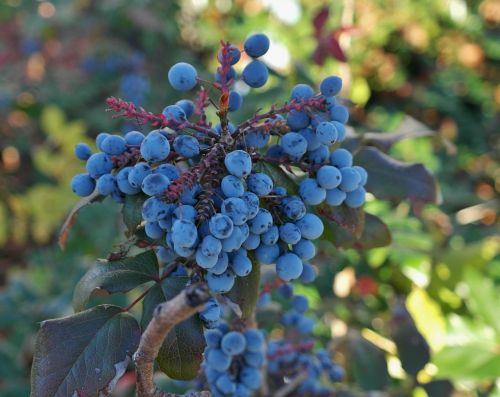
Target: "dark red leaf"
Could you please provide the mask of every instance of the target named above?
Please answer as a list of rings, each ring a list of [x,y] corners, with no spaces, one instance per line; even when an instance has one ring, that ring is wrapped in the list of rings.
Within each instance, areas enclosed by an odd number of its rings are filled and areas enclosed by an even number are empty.
[[[318,36],[321,32],[322,31],[327,20],[329,16],[329,6],[325,6],[320,9],[320,11],[314,16],[313,20],[313,24],[315,29],[315,35]]]
[[[324,63],[327,53],[326,53],[324,48],[322,45],[318,45],[315,51],[314,50],[313,59],[314,61],[317,65],[322,66]]]
[[[335,32],[331,32],[329,36],[327,38],[327,45],[328,51],[333,57],[341,62],[345,62],[348,60],[347,59],[336,37]]]

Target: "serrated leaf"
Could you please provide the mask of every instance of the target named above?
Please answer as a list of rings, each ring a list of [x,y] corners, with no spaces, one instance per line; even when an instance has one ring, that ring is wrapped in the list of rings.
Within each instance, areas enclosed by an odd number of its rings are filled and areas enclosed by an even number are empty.
[[[135,195],[126,195],[122,210],[122,214],[123,220],[127,228],[129,233],[133,233],[142,221],[142,207],[144,202],[148,197],[140,193]]]
[[[246,277],[237,277],[234,286],[228,295],[230,299],[240,307],[242,314],[241,318],[251,323],[255,320],[254,317],[256,304],[258,299],[260,278],[260,265],[250,256],[252,263],[252,271]]]
[[[109,305],[102,305],[68,317],[44,321],[37,337],[31,376],[31,397],[64,397],[78,395],[89,397],[98,396],[100,392],[106,390],[115,377],[121,376],[131,356],[137,348],[140,336],[140,329],[138,323],[130,314],[122,312],[121,308]]]
[[[90,298],[94,290],[99,289],[106,291],[110,294],[120,292],[125,293],[140,285],[149,281],[158,280],[159,274],[157,257],[152,249],[136,256],[114,261],[99,260],[96,266],[88,271],[78,283],[75,289],[73,297],[73,306],[75,311],[80,311],[84,309]]]
[[[176,325],[167,335],[158,354],[157,361],[161,370],[168,376],[173,379],[180,380],[190,380],[197,376],[202,360],[202,355],[205,348],[205,343],[203,332],[202,323],[197,315],[193,315],[192,317]],[[172,298],[182,291],[189,279],[188,277],[170,277],[162,281],[161,285],[154,286],[146,296],[143,303],[143,315],[141,321],[143,329],[145,328],[151,319],[153,311],[158,304],[166,301]]]
[[[62,226],[59,235],[58,239],[58,243],[61,249],[64,249],[71,230],[75,223],[79,211],[86,206],[93,203],[102,201],[105,197],[101,195],[96,191],[89,196],[82,199],[73,207]]]
[[[375,345],[362,337],[358,334],[352,334],[349,338],[349,355],[352,373],[355,381],[361,388],[367,391],[372,391],[385,390],[389,383],[389,377],[385,353]]]
[[[383,199],[395,201],[399,201],[403,199],[408,199],[415,202],[434,203],[439,203],[441,199],[437,183],[433,175],[421,164],[408,164],[397,160],[372,147],[362,148],[356,155],[354,162],[367,170],[369,175],[366,189],[377,197]]]
[[[286,188],[289,195],[293,195],[297,193],[298,189],[297,183],[293,176],[284,170],[278,165],[263,161],[259,161],[254,167],[255,171],[264,173],[268,175],[273,181],[275,186],[281,186]]]
[[[500,344],[500,301],[499,294],[491,280],[484,276],[483,276],[477,271],[470,269],[465,273],[465,281],[469,287],[470,291],[467,303],[470,310],[484,321],[485,324],[491,327],[495,330],[497,340]]]

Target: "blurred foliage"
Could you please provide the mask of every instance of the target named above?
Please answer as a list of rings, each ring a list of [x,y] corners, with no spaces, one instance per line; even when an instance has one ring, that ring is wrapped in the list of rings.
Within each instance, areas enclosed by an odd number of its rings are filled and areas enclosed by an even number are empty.
[[[324,0],[185,0],[165,2],[146,0],[57,0],[50,1],[5,0],[0,7],[0,286],[0,396],[27,396],[34,333],[40,320],[70,313],[72,289],[96,257],[106,256],[116,241],[118,208],[107,202],[83,208],[64,252],[54,246],[55,237],[65,215],[76,201],[68,186],[69,178],[83,167],[71,154],[76,142],[90,142],[102,130],[129,130],[134,123],[111,118],[104,110],[106,96],[117,95],[157,113],[175,97],[165,81],[168,67],[181,59],[199,65],[199,70],[215,70],[215,52],[221,38],[239,45],[250,32],[264,30],[272,39],[271,51],[264,59],[273,70],[268,89],[259,89],[233,117],[240,121],[258,108],[286,100],[294,83],[317,82],[317,77],[334,73],[344,78],[343,96],[351,101],[351,123],[367,139],[377,138],[380,132],[393,132],[405,126],[407,115],[421,121],[429,136],[396,142],[388,148],[389,154],[403,161],[422,163],[438,176],[443,200],[440,206],[423,206],[417,202],[385,202],[370,200],[365,209],[388,224],[393,240],[391,246],[364,251],[336,249],[324,243],[315,264],[321,272],[314,286],[296,288],[309,297],[318,320],[315,332],[330,347],[335,359],[347,367],[348,376],[337,395],[358,396],[365,390],[382,388],[392,396],[442,397],[451,395],[500,397],[500,344],[499,303],[500,268],[498,228],[500,69],[500,2],[496,0],[345,1],[332,2],[327,19],[318,34],[312,20],[325,7]],[[325,45],[326,40],[338,42],[347,62],[339,62],[339,52]],[[130,393],[130,377],[123,378],[116,395]],[[320,48],[324,53],[324,63],[315,65],[313,55]]]

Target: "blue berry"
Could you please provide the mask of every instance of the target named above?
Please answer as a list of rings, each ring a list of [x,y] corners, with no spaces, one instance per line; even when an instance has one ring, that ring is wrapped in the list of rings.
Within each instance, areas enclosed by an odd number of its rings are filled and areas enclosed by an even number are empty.
[[[231,91],[229,95],[228,111],[231,112],[237,111],[242,105],[243,100],[241,95],[237,92],[235,91]]]
[[[236,391],[236,382],[232,381],[229,375],[223,374],[216,380],[215,384],[218,390],[220,390],[223,394],[228,395],[233,395]]]
[[[120,136],[116,135],[110,135],[104,139],[101,145],[101,150],[110,155],[119,155],[123,153],[126,149],[126,142],[124,138]]]
[[[210,272],[216,275],[220,275],[225,272],[227,271],[229,263],[228,254],[225,252],[221,252],[218,257],[216,263],[213,267],[209,269],[209,273]]]
[[[368,178],[368,174],[366,170],[363,167],[359,166],[353,166],[352,168],[357,171],[360,175],[361,179],[360,184],[360,186],[364,186],[367,182]]]
[[[195,255],[196,263],[201,267],[205,269],[210,269],[215,266],[218,260],[217,256],[205,256],[200,248],[196,251]]]
[[[242,383],[250,389],[254,390],[256,389],[260,386],[261,380],[261,375],[258,369],[250,367],[244,367],[242,371],[240,373],[240,379]]]
[[[277,243],[279,238],[279,229],[277,226],[273,225],[271,228],[261,235],[261,242],[266,245],[273,245]]]
[[[303,217],[306,213],[306,208],[304,203],[299,197],[293,196],[283,201],[283,210],[286,216],[293,221],[295,221]]]
[[[178,135],[174,140],[173,144],[174,150],[180,155],[189,158],[197,156],[200,152],[200,145],[198,141],[195,137],[187,135]]]
[[[316,128],[316,134],[318,139],[321,144],[327,145],[331,145],[335,143],[338,139],[338,135],[337,130],[334,124],[330,122],[321,122]]]
[[[309,151],[307,154],[312,165],[313,164],[319,164],[323,163],[327,160],[330,153],[327,146],[325,145],[320,144],[320,146],[316,149],[312,151]]]
[[[183,219],[188,220],[194,223],[195,223],[197,215],[197,211],[195,207],[188,205],[182,204],[184,205],[181,205],[177,206],[173,212],[173,216],[177,219]]]
[[[170,120],[174,121],[178,123],[185,121],[186,117],[186,115],[182,107],[181,107],[177,105],[168,105],[170,106],[166,106],[161,113],[165,116],[166,120]]]
[[[250,175],[247,180],[248,189],[252,192],[259,196],[265,196],[269,194],[273,188],[273,182],[271,178],[267,175],[263,173],[256,173]]]
[[[273,218],[271,214],[268,210],[261,208],[255,217],[249,221],[250,231],[255,234],[261,234],[266,232],[273,224]]]
[[[247,275],[251,272],[252,268],[252,263],[248,257],[242,254],[237,254],[233,256],[231,266],[233,271],[237,276],[242,277],[246,276]]]
[[[300,196],[304,202],[309,205],[318,205],[324,201],[326,197],[326,190],[320,186],[318,184],[316,180],[311,178],[306,178],[300,183],[299,188],[299,192]]]
[[[297,221],[297,225],[299,228],[303,237],[310,240],[314,240],[320,237],[324,230],[324,226],[320,218],[314,214],[308,213],[304,217]]]
[[[230,236],[233,230],[234,226],[232,220],[228,216],[221,214],[216,214],[209,220],[209,228],[212,235],[219,239],[224,239]]]
[[[259,57],[263,55],[268,51],[270,44],[269,38],[265,34],[261,33],[256,34],[252,35],[247,38],[244,43],[244,49],[247,54],[248,55],[255,58]]]
[[[78,174],[73,177],[71,183],[71,187],[74,193],[75,193],[79,196],[84,197],[88,196],[94,191],[95,187],[95,182],[89,174]]]
[[[195,68],[190,64],[184,62],[180,62],[172,66],[168,72],[168,78],[169,82],[173,88],[179,91],[188,91],[195,87],[197,83],[197,72]]]
[[[365,189],[363,187],[359,187],[354,190],[349,192],[346,194],[345,203],[348,207],[355,208],[357,208],[363,205],[365,201],[365,197],[366,193]]]
[[[153,239],[159,239],[163,237],[164,232],[159,225],[158,222],[146,222],[145,227],[145,232],[147,236]]]
[[[309,307],[308,299],[304,296],[300,295],[297,295],[293,297],[292,302],[293,309],[300,313],[303,313],[307,311]]]
[[[208,347],[211,348],[219,348],[220,346],[220,342],[222,338],[223,335],[221,331],[217,329],[211,329],[204,332],[205,341],[206,341]]]
[[[116,177],[113,175],[108,173],[103,175],[97,180],[96,185],[97,190],[100,194],[105,195],[109,195],[111,194],[117,190]]]
[[[216,370],[221,372],[225,372],[229,367],[231,363],[231,357],[225,354],[222,350],[218,349],[209,349],[205,356],[205,359],[208,365]]]
[[[342,178],[341,182],[339,186],[339,189],[347,193],[352,191],[356,189],[359,185],[361,181],[361,177],[359,173],[355,169],[351,167],[345,167],[340,169],[340,171]]]
[[[221,187],[222,191],[226,197],[242,197],[245,192],[245,188],[241,179],[236,177],[232,175],[227,175],[222,179],[221,183]]]
[[[309,123],[310,123],[310,119],[308,115],[305,111],[300,111],[293,109],[288,113],[287,118],[287,123],[291,129],[297,131],[302,129],[308,127]]]
[[[320,90],[323,95],[329,97],[337,95],[340,91],[342,87],[342,80],[340,77],[336,76],[330,76],[322,80],[320,86]]]
[[[319,141],[318,137],[314,131],[310,128],[304,128],[299,131],[299,134],[303,136],[306,139],[307,143],[307,151],[312,151],[317,149],[321,146],[321,142]]]
[[[125,140],[127,145],[139,146],[142,142],[144,138],[144,134],[138,131],[131,131],[127,133],[126,133],[124,137]]]
[[[269,73],[266,65],[260,61],[254,60],[244,67],[242,74],[242,78],[244,82],[248,85],[253,88],[258,88],[263,86],[267,82]]]
[[[132,171],[133,167],[124,167],[124,168],[120,170],[116,176],[117,185],[119,190],[125,194],[131,195],[139,193],[141,191],[140,187],[135,187],[130,184],[129,179],[130,172]]]
[[[260,241],[260,236],[256,234],[250,233],[248,237],[246,239],[243,244],[243,247],[248,250],[254,250],[260,245],[261,239]]]
[[[78,159],[83,160],[88,160],[88,159],[92,154],[92,152],[90,146],[84,143],[79,143],[75,146],[74,153],[75,155]]]
[[[98,149],[102,151],[102,144],[105,139],[109,136],[110,136],[110,134],[105,132],[102,132],[98,134],[95,141],[96,141],[96,145]]]
[[[240,50],[235,46],[234,45],[230,45],[228,49],[230,64],[233,65],[237,63],[240,60],[241,54]],[[220,63],[223,61],[223,53],[221,49],[218,53],[217,58]]]
[[[326,200],[326,203],[332,206],[338,206],[342,204],[346,197],[346,193],[341,190],[337,188],[333,188],[335,189],[331,189],[327,190]]]
[[[309,85],[305,84],[298,84],[293,87],[291,94],[291,98],[296,100],[307,99],[311,98],[314,94],[314,90]]]
[[[260,244],[258,248],[255,251],[255,256],[258,262],[262,264],[271,264],[275,263],[278,258],[280,254],[280,250],[278,244],[270,245]]]
[[[340,148],[333,151],[330,156],[330,164],[338,168],[351,167],[353,163],[353,160],[352,155],[348,150],[341,148]]]
[[[179,172],[174,164],[161,164],[153,171],[155,173],[159,173],[164,175],[170,179],[171,181],[176,180],[179,176]]]
[[[339,186],[342,178],[341,173],[338,168],[329,165],[325,165],[320,168],[317,173],[316,177],[318,184],[322,187],[326,189],[331,189],[335,188]]]
[[[346,124],[348,120],[349,116],[349,114],[348,109],[344,106],[340,105],[336,105],[330,109],[330,113],[332,120],[337,121],[343,124]]]
[[[288,244],[296,244],[300,241],[301,237],[300,229],[299,228],[296,224],[288,222],[281,226],[280,225],[279,232],[281,240]]]
[[[185,117],[185,118],[189,118],[194,114],[195,108],[193,101],[187,99],[183,99],[176,102],[175,105],[179,106],[184,111]]]
[[[192,248],[196,244],[198,237],[197,229],[195,224],[191,221],[181,219],[183,220],[177,220],[173,223],[172,228],[172,240],[175,245],[184,248]]]
[[[166,159],[170,152],[170,145],[166,137],[160,132],[157,130],[149,133],[142,142],[140,150],[141,154],[146,161],[151,162],[156,162],[161,161]]]
[[[221,213],[228,216],[232,220],[234,225],[242,225],[247,221],[248,217],[248,208],[244,200],[240,198],[235,197],[231,197],[226,199],[222,202],[221,209]]]
[[[300,134],[295,132],[287,132],[281,139],[280,144],[282,147],[284,152],[290,156],[294,159],[299,159],[306,153],[308,144],[306,139]]]
[[[232,331],[223,336],[221,343],[221,350],[226,354],[230,356],[238,355],[244,351],[246,346],[246,340],[243,334],[236,331]]]
[[[279,257],[276,262],[276,271],[278,275],[282,280],[286,281],[290,281],[297,278],[301,275],[303,268],[303,264],[300,258],[296,255],[292,253],[288,253]]]
[[[110,157],[106,154],[101,152],[102,153],[96,153],[90,156],[86,164],[87,173],[88,172],[92,178],[96,179],[105,174],[110,173],[113,167],[113,164]]]
[[[143,192],[150,196],[157,195],[163,193],[167,189],[170,184],[170,180],[165,176],[161,174],[150,174],[145,177],[142,183],[141,187]]]
[[[223,273],[219,275],[214,274],[209,272],[206,277],[207,283],[210,290],[215,293],[225,293],[230,291],[234,285],[235,279],[235,274],[230,270],[228,270]]]
[[[264,348],[264,343],[265,341],[262,332],[256,329],[249,329],[244,332],[244,336],[246,340],[246,349],[250,352],[262,352]]]
[[[141,186],[144,178],[152,173],[151,167],[145,162],[139,162],[133,167],[128,176],[128,181],[132,187],[137,188]]]
[[[252,163],[250,155],[246,152],[242,150],[234,150],[225,156],[224,163],[229,173],[239,178],[249,175],[251,171]]]
[[[269,141],[270,137],[270,135],[266,133],[262,132],[258,130],[252,130],[245,134],[245,141],[246,145],[251,147],[258,148],[262,148],[266,146]]]
[[[201,252],[206,256],[213,256],[218,257],[222,249],[222,245],[219,239],[216,238],[210,235],[208,235],[203,238],[201,245]]]
[[[241,197],[242,200],[244,200],[247,206],[248,210],[248,219],[253,219],[257,214],[259,210],[260,206],[260,204],[259,199],[257,195],[251,192],[245,192]]]
[[[308,283],[312,283],[315,279],[316,277],[316,273],[314,269],[310,264],[304,263],[303,266],[303,270],[300,276],[300,281],[306,284]]]

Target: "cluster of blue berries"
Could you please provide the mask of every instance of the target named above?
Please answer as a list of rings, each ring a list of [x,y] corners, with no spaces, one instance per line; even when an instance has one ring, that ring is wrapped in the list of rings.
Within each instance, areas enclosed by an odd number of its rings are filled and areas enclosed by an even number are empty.
[[[296,280],[306,283],[314,281],[316,274],[310,263],[316,253],[314,241],[323,234],[324,224],[312,207],[320,205],[359,207],[364,203],[367,172],[361,167],[353,165],[352,153],[339,147],[346,135],[347,109],[335,99],[342,86],[341,79],[332,75],[323,80],[318,94],[309,85],[299,84],[293,88],[289,103],[236,125],[231,124],[227,113],[242,107],[242,96],[231,88],[236,78],[235,64],[240,60],[242,51],[226,42],[218,55],[219,64],[213,85],[220,90],[219,123],[213,126],[207,121],[203,103],[207,90],[200,90],[197,101],[182,99],[155,115],[127,104],[115,103],[118,111],[156,123],[157,128],[146,133],[131,131],[123,136],[103,132],[96,137],[97,152],[93,153],[88,145],[78,144],[75,149],[76,157],[86,162],[86,172],[75,176],[71,183],[74,193],[84,197],[96,192],[122,203],[132,195],[142,201],[142,222],[139,226],[156,252],[161,263],[177,263],[175,275],[204,279],[213,294],[223,294],[232,290],[237,277],[244,277],[251,273],[254,266],[273,265],[281,284]],[[214,396],[250,396],[260,383],[260,366],[265,362],[264,339],[258,330],[232,331],[224,321],[222,301],[213,296],[199,315],[206,329],[205,374]],[[327,372],[332,380],[338,378],[339,369],[322,353],[291,352],[269,360],[270,373],[283,377],[283,370],[294,366],[307,370],[311,377],[301,387],[306,395],[321,396],[319,374]],[[269,39],[264,34],[254,34],[244,42],[244,52],[253,59],[243,70],[241,79],[251,87],[260,87],[267,81],[268,71],[264,63],[257,59],[269,50]],[[296,334],[305,339],[312,331],[314,320],[304,315],[309,305],[304,297],[293,295],[285,283],[293,308],[282,317],[283,326],[294,328]],[[181,62],[172,66],[168,73],[168,80],[174,89],[185,92],[202,83],[193,65]],[[298,169],[305,175],[296,188],[277,186],[265,167],[259,167],[265,161],[287,173]],[[289,347],[293,341],[286,339],[270,343],[269,357],[275,357],[273,351]],[[270,299],[270,292],[261,296],[260,305]]]
[[[261,368],[265,361],[265,341],[263,333],[256,329],[248,329],[243,332],[231,330],[226,323],[221,322],[217,328],[205,331],[205,338],[207,346],[204,355],[203,367],[206,378],[214,397],[222,397],[226,396],[237,397],[250,397],[261,384]]]
[[[281,385],[285,377],[292,378],[304,372],[308,375],[298,386],[296,390],[297,395],[313,397],[331,396],[331,389],[325,386],[322,380],[323,373],[327,376],[331,382],[340,382],[344,376],[344,370],[338,365],[334,363],[329,353],[324,349],[313,350],[314,344],[311,334],[315,322],[313,318],[305,316],[309,306],[307,297],[300,295],[293,295],[293,287],[287,284],[279,288],[279,292],[287,299],[291,300],[292,308],[283,315],[281,321],[288,331],[288,335],[278,340],[269,341],[267,354],[268,362],[268,372],[273,381]]]

